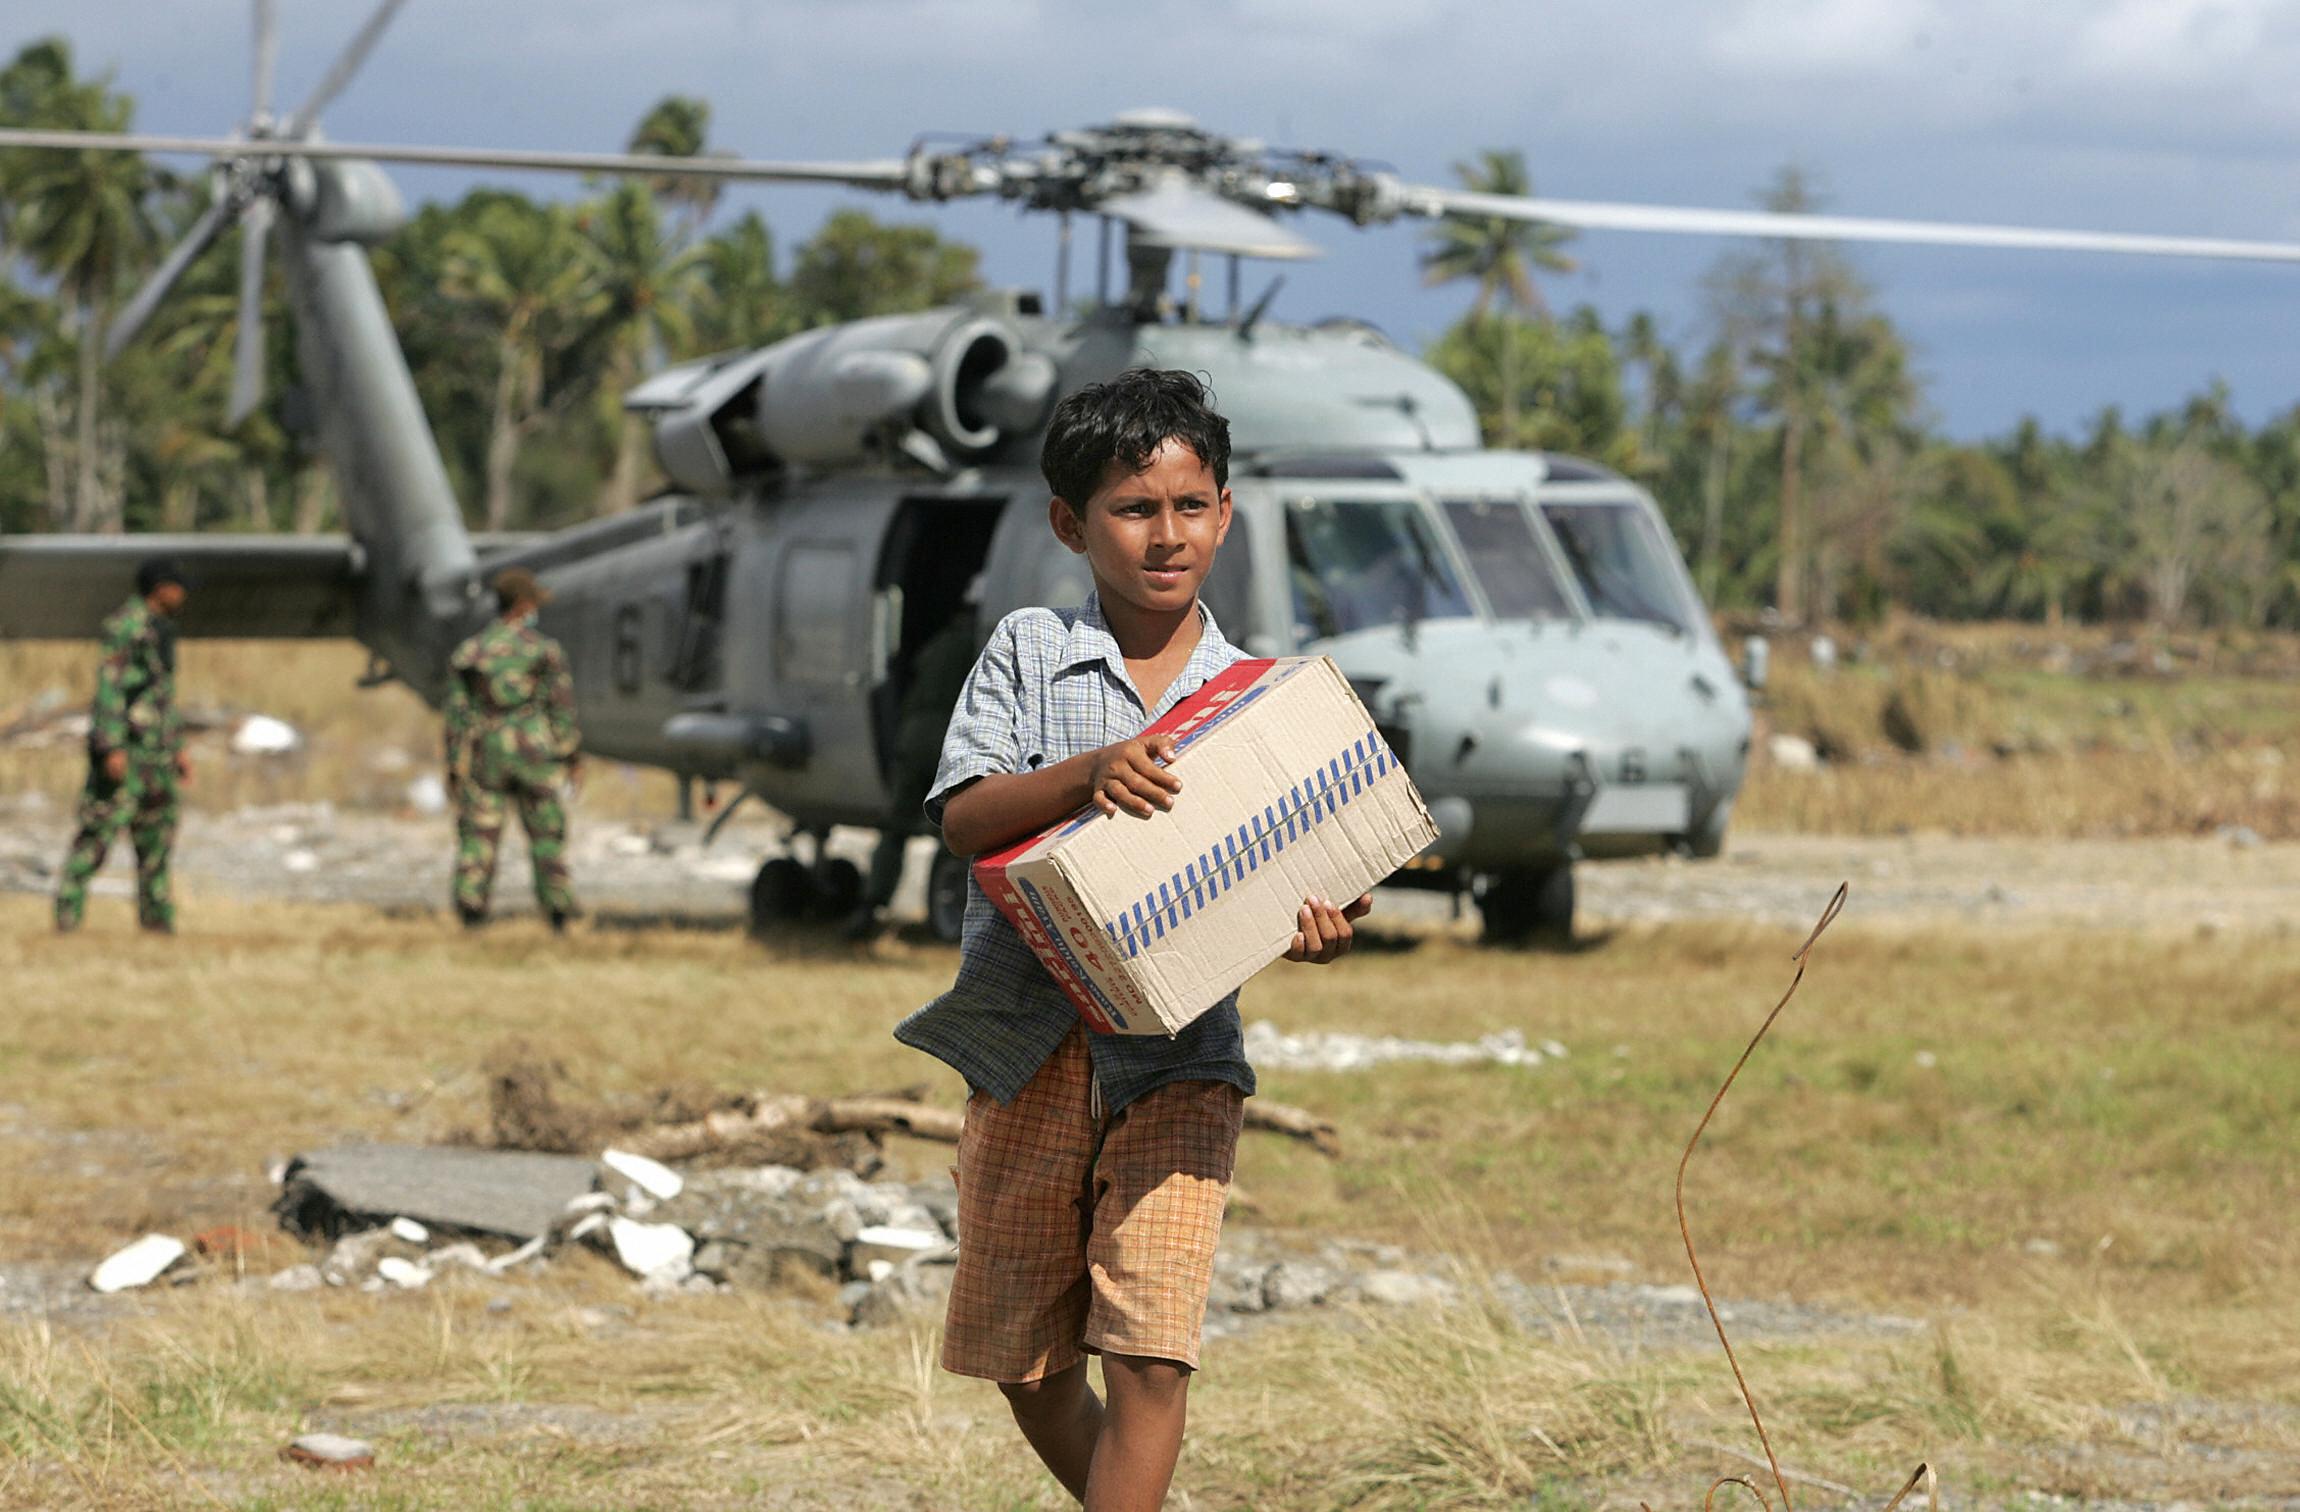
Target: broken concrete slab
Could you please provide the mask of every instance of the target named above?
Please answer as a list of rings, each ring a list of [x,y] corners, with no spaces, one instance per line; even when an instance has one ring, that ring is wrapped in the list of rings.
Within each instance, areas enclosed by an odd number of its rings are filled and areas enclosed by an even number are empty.
[[[374,1446],[365,1441],[330,1433],[313,1433],[300,1436],[279,1452],[282,1459],[315,1469],[349,1471],[373,1467],[375,1456]]]
[[[291,1232],[331,1240],[351,1231],[380,1227],[403,1215],[428,1226],[527,1241],[547,1232],[572,1201],[596,1189],[598,1168],[587,1158],[514,1151],[376,1144],[345,1146],[298,1155],[289,1161],[282,1190],[272,1209]]]
[[[671,1223],[645,1223],[617,1215],[608,1222],[608,1237],[618,1261],[642,1279],[674,1284],[685,1279],[694,1269],[692,1262],[697,1242],[687,1231]]]
[[[269,1289],[286,1292],[309,1291],[321,1289],[327,1282],[318,1266],[306,1263],[287,1267],[272,1275],[267,1282]]]
[[[410,1290],[420,1289],[428,1284],[433,1276],[432,1270],[423,1264],[396,1256],[386,1256],[377,1262],[376,1276],[391,1285]]]
[[[182,1260],[187,1251],[183,1241],[161,1234],[148,1234],[110,1255],[95,1268],[87,1283],[96,1292],[110,1294],[147,1285]]]
[[[645,1156],[610,1147],[601,1154],[600,1163],[626,1179],[653,1200],[668,1201],[678,1196],[684,1185],[684,1180],[679,1174],[659,1162]]]
[[[877,1225],[863,1228],[855,1237],[847,1256],[848,1268],[855,1273],[867,1273],[873,1262],[899,1264],[953,1248],[938,1226],[924,1228]]]

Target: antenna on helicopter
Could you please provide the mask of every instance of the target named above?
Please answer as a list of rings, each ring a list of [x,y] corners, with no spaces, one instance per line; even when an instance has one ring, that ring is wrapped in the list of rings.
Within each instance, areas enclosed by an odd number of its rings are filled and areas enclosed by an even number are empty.
[[[1254,328],[1262,319],[1286,281],[1283,274],[1275,275],[1270,284],[1249,308],[1239,322],[1236,333],[1240,341],[1250,340]]]

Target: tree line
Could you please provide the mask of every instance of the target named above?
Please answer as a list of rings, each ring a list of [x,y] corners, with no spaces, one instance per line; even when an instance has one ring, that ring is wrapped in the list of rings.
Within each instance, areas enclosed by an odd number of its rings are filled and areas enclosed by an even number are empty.
[[[1541,275],[1571,270],[1570,233],[1550,226],[1464,220],[1428,232],[1421,263],[1429,281],[1470,285],[1469,308],[1424,354],[1472,396],[1491,444],[1568,450],[1606,462],[1652,488],[1712,605],[1799,620],[1869,618],[1895,607],[1942,617],[2145,620],[2167,625],[2300,626],[2300,405],[2256,429],[2240,423],[2217,385],[2166,413],[2133,420],[2107,408],[2079,436],[2051,436],[2032,420],[1975,445],[1937,435],[1906,343],[1853,263],[1828,245],[1769,243],[1722,257],[1706,279],[1703,334],[1673,345],[1643,313],[1612,329],[1589,307],[1556,316],[1540,294]],[[841,210],[784,259],[761,216],[720,216],[716,184],[671,177],[598,183],[565,203],[492,188],[422,207],[372,260],[458,494],[479,529],[543,528],[630,506],[652,482],[645,429],[620,402],[638,378],[669,360],[762,344],[822,323],[936,306],[980,286],[978,254],[930,229]],[[326,530],[336,507],[301,399],[290,323],[274,308],[265,320],[270,396],[245,422],[226,427],[239,239],[228,236],[194,266],[137,343],[103,362],[106,325],[206,203],[203,182],[126,154],[0,151],[0,530]],[[0,74],[0,124],[118,131],[131,127],[134,103],[50,40],[26,46]],[[628,149],[680,157],[709,152],[707,103],[673,96],[636,124]],[[1521,156],[1492,150],[1456,169],[1465,186],[1513,195],[1531,191]],[[1786,170],[1763,197],[1770,209],[1813,209],[1810,182]]]

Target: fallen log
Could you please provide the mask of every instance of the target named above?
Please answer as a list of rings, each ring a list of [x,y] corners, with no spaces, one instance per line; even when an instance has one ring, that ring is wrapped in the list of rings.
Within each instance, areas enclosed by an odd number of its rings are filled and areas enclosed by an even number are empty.
[[[810,1097],[798,1094],[758,1092],[696,1119],[630,1130],[617,1135],[618,1146],[657,1160],[672,1161],[691,1159],[761,1142],[806,1134],[899,1134],[942,1143],[957,1143],[963,1122],[961,1113],[894,1096]],[[1303,1139],[1330,1157],[1342,1153],[1334,1124],[1297,1107],[1249,1099],[1245,1108],[1245,1128]]]
[[[1307,1141],[1326,1156],[1338,1158],[1342,1153],[1337,1130],[1333,1123],[1298,1107],[1252,1098],[1245,1103],[1245,1129],[1282,1134]]]

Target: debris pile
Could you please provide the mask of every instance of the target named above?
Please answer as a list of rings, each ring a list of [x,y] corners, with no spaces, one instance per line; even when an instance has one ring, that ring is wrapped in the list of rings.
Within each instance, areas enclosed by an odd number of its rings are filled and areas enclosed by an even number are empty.
[[[490,1138],[497,1147],[359,1144],[303,1152],[273,1170],[281,1229],[313,1246],[319,1257],[274,1270],[258,1285],[284,1292],[347,1288],[379,1293],[425,1288],[453,1277],[502,1277],[584,1247],[622,1266],[649,1296],[772,1288],[834,1294],[848,1324],[883,1324],[942,1303],[956,1258],[957,1192],[948,1177],[916,1182],[880,1179],[888,1133],[954,1143],[962,1117],[919,1100],[924,1091],[837,1098],[762,1092],[716,1098],[666,1093],[621,1104],[564,1096],[565,1071],[516,1044],[489,1061]],[[155,1233],[100,1265],[89,1284],[106,1292],[199,1275],[182,1241]],[[1334,1126],[1300,1109],[1253,1100],[1248,1127],[1275,1130],[1338,1154]],[[192,1249],[239,1272],[267,1237],[221,1228],[198,1236]],[[1373,1298],[1417,1289],[1376,1279],[1315,1293]],[[1289,1298],[1303,1286],[1237,1286]]]
[[[324,1260],[279,1271],[268,1283],[277,1290],[421,1288],[454,1271],[499,1276],[581,1244],[615,1260],[654,1295],[782,1286],[808,1276],[833,1283],[851,1322],[883,1321],[946,1293],[956,1222],[956,1191],[947,1183],[869,1182],[849,1170],[769,1166],[704,1170],[687,1177],[634,1152],[610,1149],[597,1161],[527,1152],[392,1146],[356,1146],[305,1154],[289,1164],[276,1210],[290,1230],[333,1243]]]

